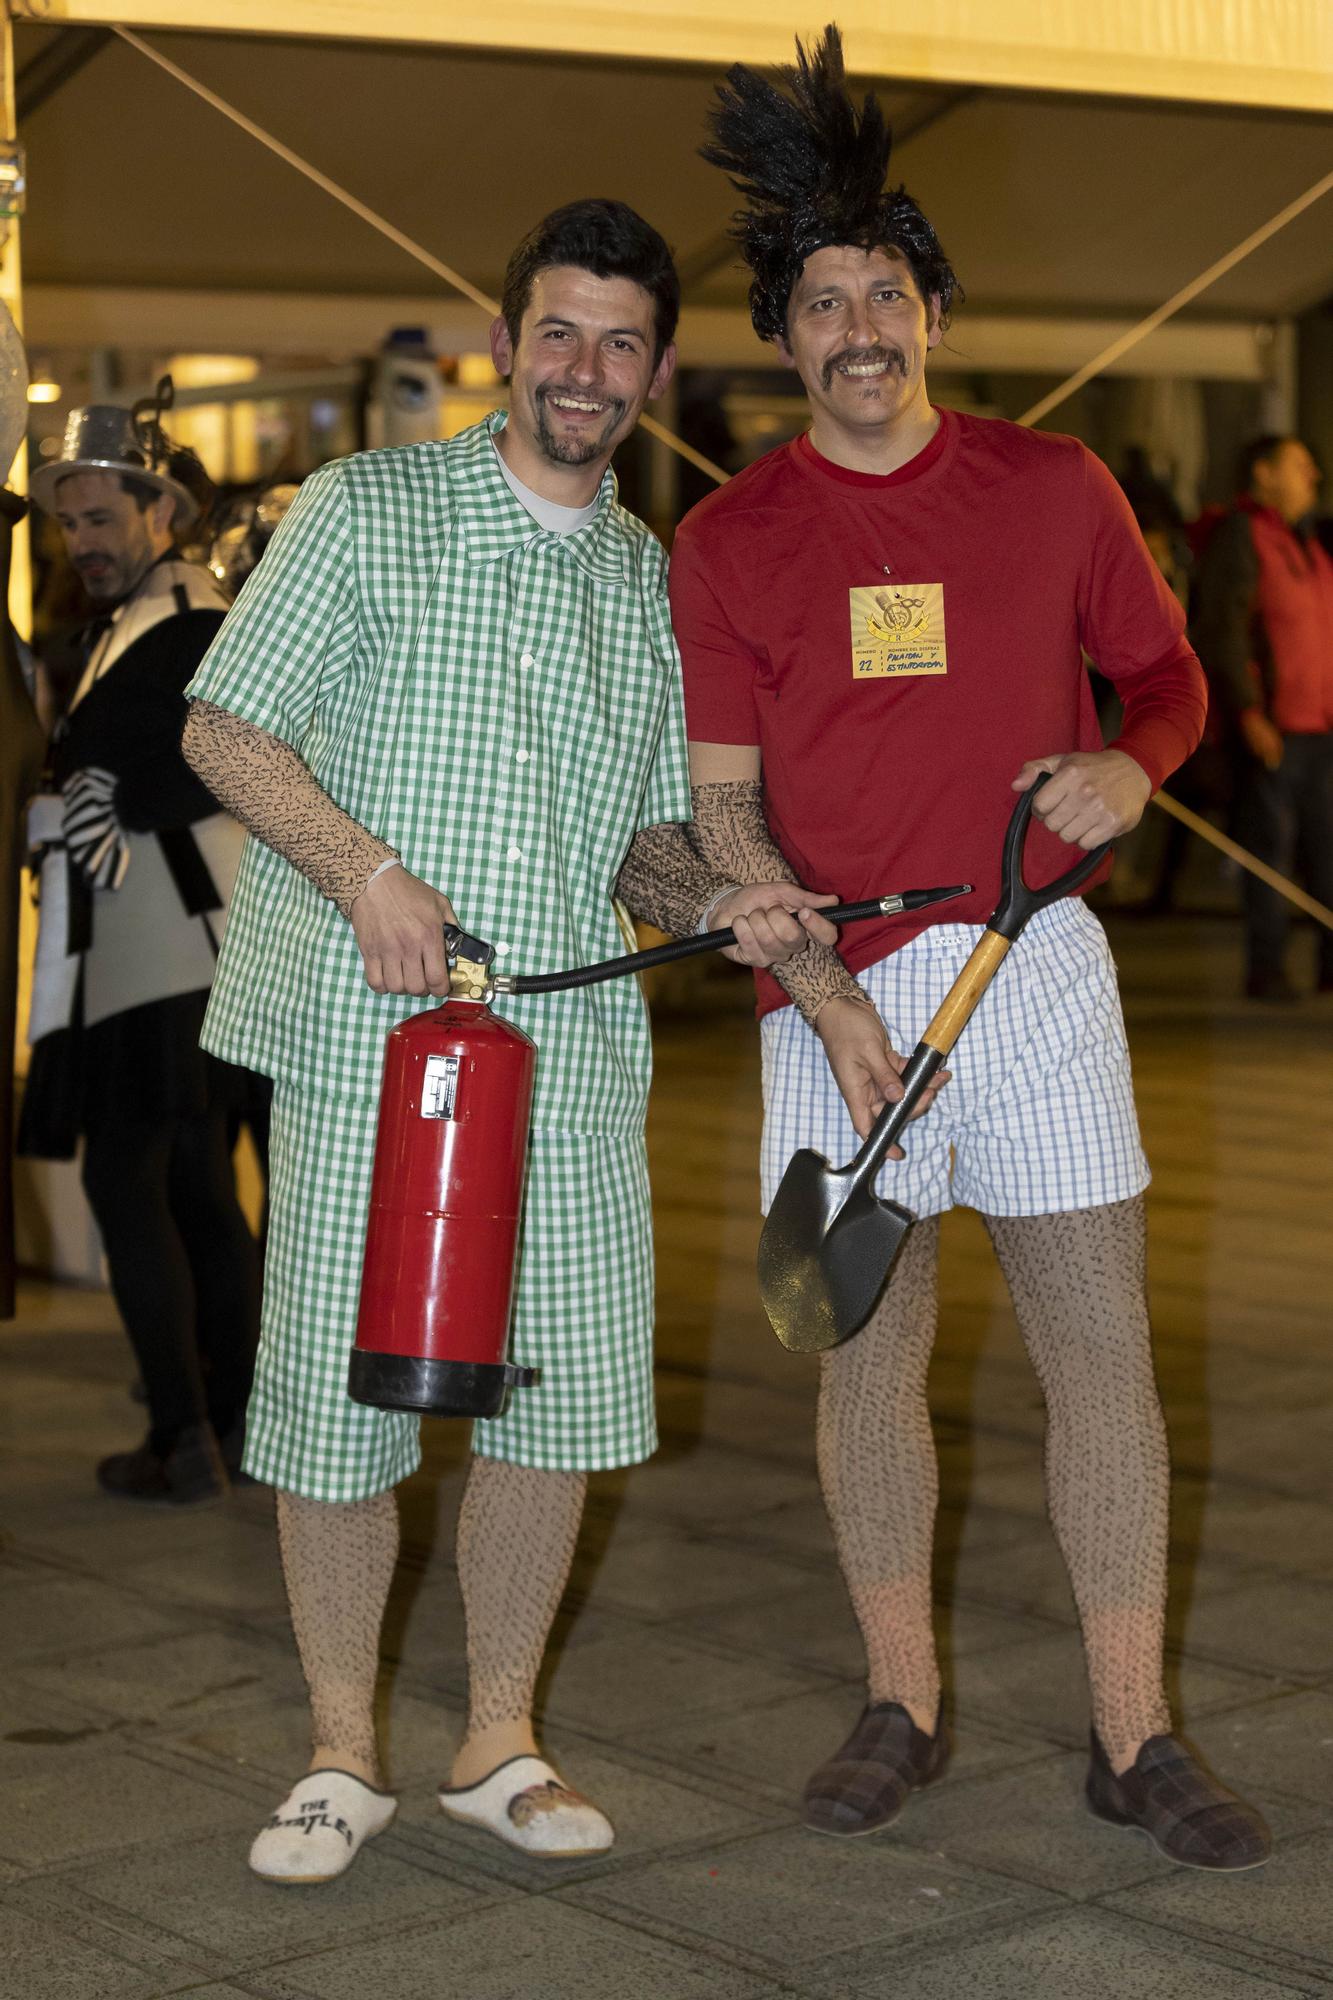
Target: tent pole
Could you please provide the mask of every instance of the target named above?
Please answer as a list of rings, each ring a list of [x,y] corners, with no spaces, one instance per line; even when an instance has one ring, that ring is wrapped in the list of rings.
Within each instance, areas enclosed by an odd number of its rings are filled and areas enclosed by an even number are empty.
[[[8,612],[17,631],[26,639],[30,637],[32,621],[32,574],[29,523],[25,517],[14,529]],[[0,250],[0,298],[7,307],[19,333],[23,334],[22,291],[19,218],[15,215],[0,224],[4,242]],[[0,0],[0,112],[6,144],[17,139],[12,11],[10,0]],[[7,482],[13,491],[27,492],[27,439],[20,444]]]

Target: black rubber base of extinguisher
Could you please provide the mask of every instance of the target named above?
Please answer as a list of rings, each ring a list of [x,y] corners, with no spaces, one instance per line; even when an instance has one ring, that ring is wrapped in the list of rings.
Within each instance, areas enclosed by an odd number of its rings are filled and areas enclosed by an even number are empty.
[[[507,1364],[487,1364],[419,1358],[353,1349],[348,1370],[348,1392],[353,1401],[384,1409],[409,1411],[432,1415],[477,1418],[496,1417],[503,1411],[511,1386],[529,1386],[538,1379],[539,1371]]]

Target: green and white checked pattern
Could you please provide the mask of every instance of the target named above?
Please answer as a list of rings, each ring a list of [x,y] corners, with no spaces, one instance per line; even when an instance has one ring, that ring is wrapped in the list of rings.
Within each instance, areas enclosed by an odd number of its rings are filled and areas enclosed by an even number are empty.
[[[611,889],[636,830],[690,815],[683,707],[660,546],[619,504],[608,472],[593,521],[566,538],[541,530],[503,482],[492,442],[501,413],[450,442],[368,453],[327,466],[308,480],[187,691],[292,743],[337,804],[399,850],[407,867],[449,894],[463,925],[496,943],[501,967],[532,973],[592,962],[623,950]],[[257,1477],[318,1498],[354,1498],[395,1483],[416,1461],[414,1421],[360,1410],[345,1397],[384,1042],[396,1022],[435,1003],[369,991],[350,926],[304,877],[261,843],[246,843],[203,1036],[205,1047],[278,1080],[269,1271],[249,1462]],[[652,1053],[638,983],[625,982],[495,1003],[540,1049],[514,1354],[547,1370],[544,1387],[521,1393],[504,1419],[477,1429],[477,1449],[535,1466],[579,1469],[630,1463],[654,1448],[650,1382],[651,1246],[642,1135]]]
[[[504,420],[498,413],[454,440],[362,454],[312,475],[235,604],[187,693],[234,712],[296,747],[330,797],[450,897],[463,925],[501,946],[500,966],[533,973],[593,962],[622,949],[610,894],[626,850],[639,827],[691,816],[680,679],[665,592],[665,554],[646,528],[617,505],[609,472],[594,521],[566,538],[541,530],[502,481],[490,436]],[[242,859],[203,1038],[214,1054],[304,1087],[368,1103],[377,1097],[385,1036],[401,1018],[432,1003],[370,992],[349,924],[306,878],[261,843],[249,841]],[[619,982],[545,999],[512,1000],[499,1007],[540,1046],[535,1127],[628,1136],[641,1130],[649,1070],[647,1020],[632,986]]]
[[[543,1370],[539,1384],[514,1391],[506,1415],[474,1426],[473,1448],[483,1455],[541,1469],[590,1471],[640,1462],[656,1448],[652,1371],[653,1259],[645,1150],[641,1141],[540,1132],[531,1148],[511,1350],[514,1360]],[[339,1503],[370,1497],[408,1478],[420,1462],[418,1418],[359,1406],[346,1395],[347,1364],[355,1335],[363,1238],[370,1190],[376,1109],[277,1084],[271,1139],[271,1209],[260,1351],[248,1419],[245,1467],[255,1478],[312,1499]]]

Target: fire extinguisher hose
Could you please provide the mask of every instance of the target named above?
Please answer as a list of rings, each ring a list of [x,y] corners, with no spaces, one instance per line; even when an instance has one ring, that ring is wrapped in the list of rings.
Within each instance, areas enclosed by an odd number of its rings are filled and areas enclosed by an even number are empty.
[[[591,966],[543,974],[494,976],[494,988],[499,993],[532,994],[566,990],[641,972],[694,955],[724,948],[736,942],[734,929],[725,928],[670,942],[655,948],[614,958]],[[880,898],[824,908],[818,914],[837,925],[917,909],[971,893],[971,884],[943,888],[912,890]],[[451,927],[446,928],[447,941]]]

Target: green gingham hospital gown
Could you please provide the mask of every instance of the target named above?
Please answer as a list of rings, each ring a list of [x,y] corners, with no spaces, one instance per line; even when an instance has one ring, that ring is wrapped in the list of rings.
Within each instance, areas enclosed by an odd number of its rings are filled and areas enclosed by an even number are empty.
[[[463,925],[496,943],[500,967],[532,973],[594,962],[623,950],[611,889],[636,830],[690,815],[680,678],[665,596],[665,554],[646,528],[620,507],[608,472],[593,521],[569,537],[543,531],[504,484],[491,440],[499,413],[453,440],[358,455],[325,467],[308,480],[188,690],[294,745],[337,804],[400,851],[406,867],[448,893]],[[396,1022],[437,1002],[370,991],[350,925],[304,876],[253,839],[243,857],[203,1037],[212,1052],[276,1078],[263,1334],[248,1427],[246,1469],[262,1480],[326,1502],[365,1498],[403,1479],[419,1462],[418,1419],[354,1405],[344,1387],[353,1338],[384,1040]],[[653,1264],[643,1127],[650,1070],[648,1023],[637,981],[622,980],[555,995],[498,998],[494,1007],[537,1042],[539,1060],[511,1357],[544,1371],[539,1386],[515,1391],[505,1416],[474,1428],[474,1448],[487,1455],[542,1469],[594,1469],[638,1462],[655,1448],[651,1371]]]

